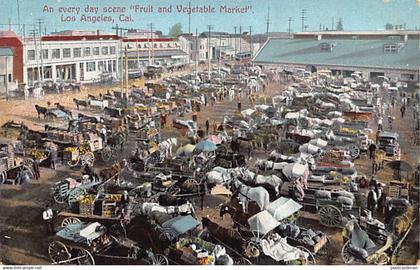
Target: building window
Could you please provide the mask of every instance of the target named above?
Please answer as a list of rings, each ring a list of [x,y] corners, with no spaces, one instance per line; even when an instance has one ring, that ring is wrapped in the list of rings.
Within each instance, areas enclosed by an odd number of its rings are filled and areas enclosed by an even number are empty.
[[[88,48],[84,48],[84,57],[89,56],[90,56],[91,52],[90,47],[86,47]]]
[[[73,51],[73,57],[77,58],[75,57],[81,57],[81,48],[74,48]]]
[[[94,47],[93,50],[93,55],[99,55],[99,47]]]
[[[117,70],[116,60],[113,60],[112,63],[112,68],[113,72],[116,72]]]
[[[96,71],[96,63],[94,62],[87,62],[86,64],[86,68],[87,72],[91,72]]]
[[[52,52],[52,58],[55,59],[60,59],[60,49],[53,49]]]
[[[112,60],[109,60],[108,63],[108,72],[112,72]]]
[[[115,55],[116,53],[116,47],[115,46],[111,46],[110,49],[110,53],[111,55]]]
[[[404,45],[396,43],[394,44],[384,44],[383,51],[384,49],[384,53],[399,53],[399,52],[403,46]]]
[[[35,50],[28,50],[27,52],[27,56],[28,60],[35,60]]]
[[[336,45],[333,43],[321,43],[320,46],[321,52],[332,52],[332,51]]]
[[[43,49],[42,52],[42,58],[44,59],[48,59],[49,57],[49,53],[48,49]]]
[[[12,74],[8,74],[8,82],[11,83],[12,81]]]
[[[71,49],[69,48],[64,48],[63,51],[63,58],[70,58],[71,56]]]
[[[108,47],[102,47],[102,55],[108,55]]]
[[[99,61],[98,64],[98,71],[100,72],[105,71],[104,68],[104,62],[103,61]]]

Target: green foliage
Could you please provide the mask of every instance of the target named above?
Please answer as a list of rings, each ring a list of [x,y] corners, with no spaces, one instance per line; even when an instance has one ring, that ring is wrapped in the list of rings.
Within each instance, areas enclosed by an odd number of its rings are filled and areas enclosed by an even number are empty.
[[[182,34],[183,33],[182,29],[182,25],[181,23],[177,23],[175,24],[170,28],[169,32],[169,36],[175,38]]]

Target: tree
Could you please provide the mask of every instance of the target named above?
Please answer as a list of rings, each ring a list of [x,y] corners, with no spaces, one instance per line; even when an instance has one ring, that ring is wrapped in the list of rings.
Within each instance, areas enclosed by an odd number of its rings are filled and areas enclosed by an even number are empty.
[[[388,30],[392,30],[394,27],[391,23],[387,23],[385,26],[385,29]]]
[[[173,37],[174,38],[175,38],[182,34],[183,33],[182,29],[182,25],[181,23],[177,23],[175,24],[170,28],[169,32],[169,36]]]
[[[338,31],[342,31],[344,30],[343,26],[343,22],[342,18],[339,18],[339,19],[336,26],[336,30]]]

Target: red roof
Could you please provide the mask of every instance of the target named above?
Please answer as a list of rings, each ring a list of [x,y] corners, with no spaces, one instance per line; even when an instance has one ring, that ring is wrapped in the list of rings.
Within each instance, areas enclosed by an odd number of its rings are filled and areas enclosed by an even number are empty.
[[[68,41],[91,40],[108,40],[113,39],[111,40],[116,40],[120,39],[120,37],[116,35],[85,35],[83,36],[44,36],[42,37],[42,41]]]
[[[172,38],[155,38],[151,39],[143,38],[125,38],[124,37],[123,42],[152,42],[150,41],[157,42],[171,42],[176,40]]]

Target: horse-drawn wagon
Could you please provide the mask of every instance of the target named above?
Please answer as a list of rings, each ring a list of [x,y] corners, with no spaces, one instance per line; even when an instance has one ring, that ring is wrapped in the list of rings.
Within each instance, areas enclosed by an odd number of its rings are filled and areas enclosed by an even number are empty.
[[[36,173],[34,170],[33,159],[28,157],[24,155],[24,149],[22,143],[19,141],[5,139],[0,140],[0,184],[6,184],[6,183],[18,185],[36,178]]]
[[[79,223],[69,224],[57,232],[52,242],[49,244],[48,251],[49,256],[53,264],[67,264],[94,265],[97,258],[117,260],[121,261],[126,260],[136,262],[143,260],[147,263],[155,265],[168,265],[168,260],[164,255],[158,254],[154,254],[150,251],[140,247],[133,241],[125,237],[115,236],[110,233],[107,228],[96,222],[91,224]]]

